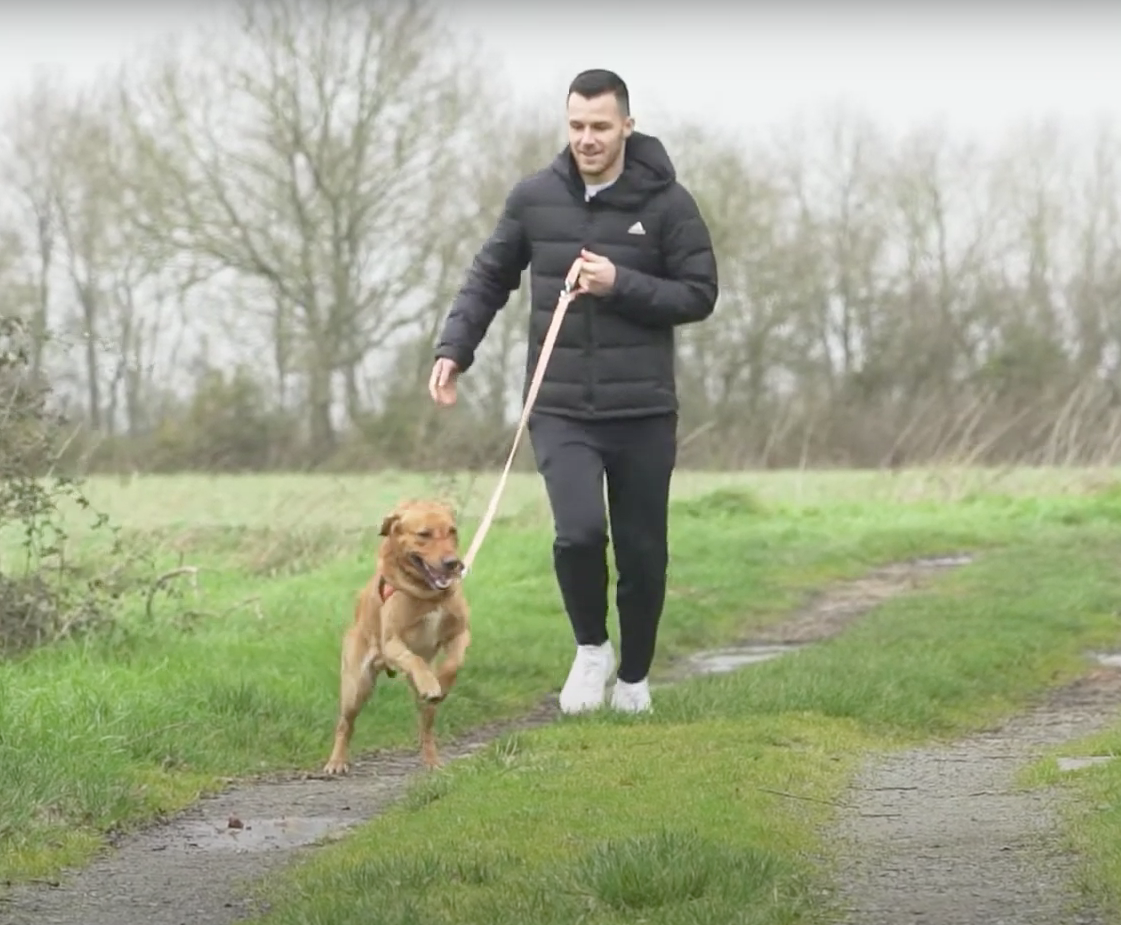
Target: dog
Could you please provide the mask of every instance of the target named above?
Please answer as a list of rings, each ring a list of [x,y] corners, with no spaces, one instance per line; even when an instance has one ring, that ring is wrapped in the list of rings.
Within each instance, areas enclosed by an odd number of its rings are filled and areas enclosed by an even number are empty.
[[[433,730],[437,707],[447,696],[462,668],[471,639],[469,609],[460,584],[464,567],[459,555],[456,519],[450,506],[437,501],[409,501],[399,504],[380,524],[381,543],[375,572],[358,595],[353,622],[344,635],[341,656],[340,703],[332,750],[323,772],[332,776],[349,772],[348,750],[356,719],[372,693],[381,671],[391,678],[402,672],[410,685],[417,702],[420,753],[426,769],[441,766]],[[444,658],[437,669],[435,659],[441,652]]]

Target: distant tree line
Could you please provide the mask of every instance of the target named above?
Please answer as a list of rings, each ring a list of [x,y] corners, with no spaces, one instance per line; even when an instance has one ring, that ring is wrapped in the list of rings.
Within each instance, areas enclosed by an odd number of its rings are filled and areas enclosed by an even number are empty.
[[[525,348],[525,286],[496,320],[456,409],[437,415],[424,390],[437,329],[511,182],[546,163],[565,143],[559,103],[530,114],[514,111],[476,58],[461,52],[434,7],[417,2],[371,4],[357,0],[283,0],[233,6],[225,26],[159,47],[102,82],[75,91],[43,76],[5,113],[0,134],[0,314],[22,322],[28,380],[49,389],[51,407],[64,417],[61,459],[80,471],[456,468],[494,466],[505,454],[517,411]],[[929,126],[895,142],[859,113],[842,111],[747,143],[686,117],[662,136],[709,222],[719,251],[722,293],[713,319],[679,333],[683,464],[694,467],[893,466],[932,462],[1047,463],[1116,461],[1121,445],[1121,135],[1106,123],[1089,139],[1050,122],[1024,126],[992,150]]]

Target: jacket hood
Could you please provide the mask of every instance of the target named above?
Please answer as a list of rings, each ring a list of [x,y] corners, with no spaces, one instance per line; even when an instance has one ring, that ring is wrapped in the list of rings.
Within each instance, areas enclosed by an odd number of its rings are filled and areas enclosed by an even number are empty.
[[[626,142],[624,154],[624,169],[615,184],[598,194],[596,198],[606,204],[626,208],[634,208],[640,206],[652,196],[672,185],[676,180],[676,170],[662,142],[656,137],[635,131]],[[567,147],[555,157],[552,168],[564,178],[575,195],[582,201],[585,187],[569,148]]]

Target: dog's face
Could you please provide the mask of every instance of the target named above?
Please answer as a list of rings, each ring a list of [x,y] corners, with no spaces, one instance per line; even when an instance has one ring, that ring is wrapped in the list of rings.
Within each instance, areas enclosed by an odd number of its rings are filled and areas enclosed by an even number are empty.
[[[440,591],[447,590],[462,571],[463,565],[458,554],[458,535],[454,512],[448,505],[433,501],[415,501],[399,505],[382,523],[380,533],[389,540],[390,556],[400,568],[432,589]]]

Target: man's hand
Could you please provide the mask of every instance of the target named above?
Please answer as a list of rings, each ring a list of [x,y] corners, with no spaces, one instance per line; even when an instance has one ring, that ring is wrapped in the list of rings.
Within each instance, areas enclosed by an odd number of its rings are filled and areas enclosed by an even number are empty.
[[[578,292],[601,296],[609,294],[614,287],[616,275],[616,269],[611,260],[587,250],[581,250],[581,257],[583,264],[578,280]]]
[[[429,392],[434,402],[439,405],[448,406],[454,405],[457,397],[457,380],[461,370],[453,360],[446,358],[440,358],[435,363],[432,369],[429,382]]]

